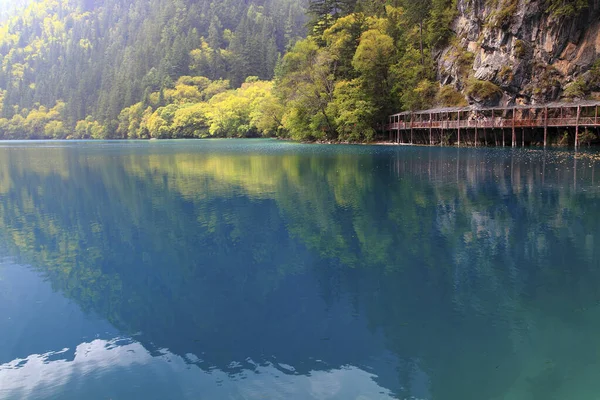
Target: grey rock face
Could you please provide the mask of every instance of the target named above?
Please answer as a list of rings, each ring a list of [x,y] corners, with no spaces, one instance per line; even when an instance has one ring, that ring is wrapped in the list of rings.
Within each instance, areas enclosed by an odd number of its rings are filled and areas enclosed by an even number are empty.
[[[504,95],[488,99],[469,99],[477,104],[481,101],[505,105],[518,103],[533,104],[557,100],[562,96],[564,88],[570,83],[580,78],[585,80],[587,71],[600,57],[600,0],[590,0],[589,7],[576,16],[567,18],[555,18],[547,12],[546,0],[497,0],[497,4],[489,0],[458,0],[459,14],[453,25],[457,40],[440,51],[437,59],[438,77],[442,84],[451,84],[460,90],[464,90],[469,81],[474,79],[490,81],[499,86]],[[472,66],[466,68],[459,63],[466,58],[472,59]]]

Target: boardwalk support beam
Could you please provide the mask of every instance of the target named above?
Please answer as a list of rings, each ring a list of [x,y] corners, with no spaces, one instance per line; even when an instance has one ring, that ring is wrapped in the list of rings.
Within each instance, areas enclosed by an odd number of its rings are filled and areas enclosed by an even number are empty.
[[[578,106],[577,109],[576,127],[575,146],[576,149],[579,148],[579,126],[581,110],[581,106]]]
[[[549,108],[545,107],[544,112],[544,148],[548,147],[547,146],[547,142],[548,124],[548,109]]]
[[[430,113],[429,116],[429,125],[430,123],[429,130],[429,143],[431,147],[433,145],[432,130],[432,113]]]
[[[412,112],[410,116],[411,117],[410,134],[410,143],[412,146],[413,142],[413,121],[414,115]]]
[[[516,116],[516,110],[517,109],[513,108],[512,113],[512,147],[515,148],[517,143],[516,136],[515,124]]]

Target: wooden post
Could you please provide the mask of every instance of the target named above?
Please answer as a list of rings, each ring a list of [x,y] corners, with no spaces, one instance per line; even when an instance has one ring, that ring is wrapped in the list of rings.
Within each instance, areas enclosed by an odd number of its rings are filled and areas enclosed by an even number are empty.
[[[522,126],[522,148],[524,148],[525,144],[525,139],[526,127],[524,126]],[[527,112],[527,121],[530,125],[531,123],[531,110],[528,109]]]
[[[477,147],[478,137],[478,122],[476,119],[475,123],[475,127],[474,140],[474,146]]]
[[[458,128],[458,146],[460,147],[461,142],[460,123],[460,111],[458,111],[458,118],[457,122]]]
[[[403,137],[402,132],[406,130],[408,122],[405,120],[402,125],[403,129],[401,130],[400,128],[398,131],[398,144],[403,143]],[[406,118],[406,115],[404,115],[404,118]]]
[[[413,117],[414,115],[411,111],[411,116],[410,133],[410,144],[413,144]]]
[[[502,132],[502,146],[505,147],[505,120],[504,116],[501,117],[501,123],[500,121]]]
[[[432,113],[430,113],[430,119],[429,134],[429,138],[430,146],[434,145],[433,144],[432,137]]]
[[[577,109],[576,129],[575,142],[575,148],[577,149],[579,146],[579,123],[581,110],[581,106],[578,106]]]
[[[595,109],[595,125],[598,125],[598,106],[596,106]]]
[[[487,148],[487,131],[485,125],[485,123],[483,128],[484,136],[484,144]]]
[[[545,107],[544,112],[544,148],[548,147],[547,146],[547,140],[548,122],[548,109],[549,108]]]
[[[513,107],[512,116],[512,147],[515,148],[516,146],[516,133],[515,126],[516,112],[516,108]]]

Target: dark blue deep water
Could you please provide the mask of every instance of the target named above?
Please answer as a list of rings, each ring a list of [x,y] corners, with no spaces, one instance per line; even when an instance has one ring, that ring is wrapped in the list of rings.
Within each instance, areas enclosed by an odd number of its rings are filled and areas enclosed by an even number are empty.
[[[600,392],[600,158],[597,153],[564,151],[304,145],[265,140],[176,142],[76,142],[0,143],[0,399],[258,399],[597,400]]]

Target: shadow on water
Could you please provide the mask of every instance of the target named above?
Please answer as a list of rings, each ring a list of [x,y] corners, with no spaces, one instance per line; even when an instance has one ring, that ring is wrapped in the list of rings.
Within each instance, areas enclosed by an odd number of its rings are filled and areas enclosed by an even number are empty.
[[[600,223],[600,169],[597,154],[510,150],[304,146],[260,141],[249,143],[223,141],[199,145],[68,145],[61,149],[24,145],[0,148],[0,236],[9,254],[42,274],[50,285],[84,311],[97,315],[159,357],[163,348],[208,372],[217,369],[231,375],[272,362],[283,374],[304,375],[353,366],[372,373],[376,383],[397,398],[458,399],[508,399],[593,398],[600,388],[594,377],[599,373],[597,334],[600,324]],[[30,354],[49,350],[31,348]]]

